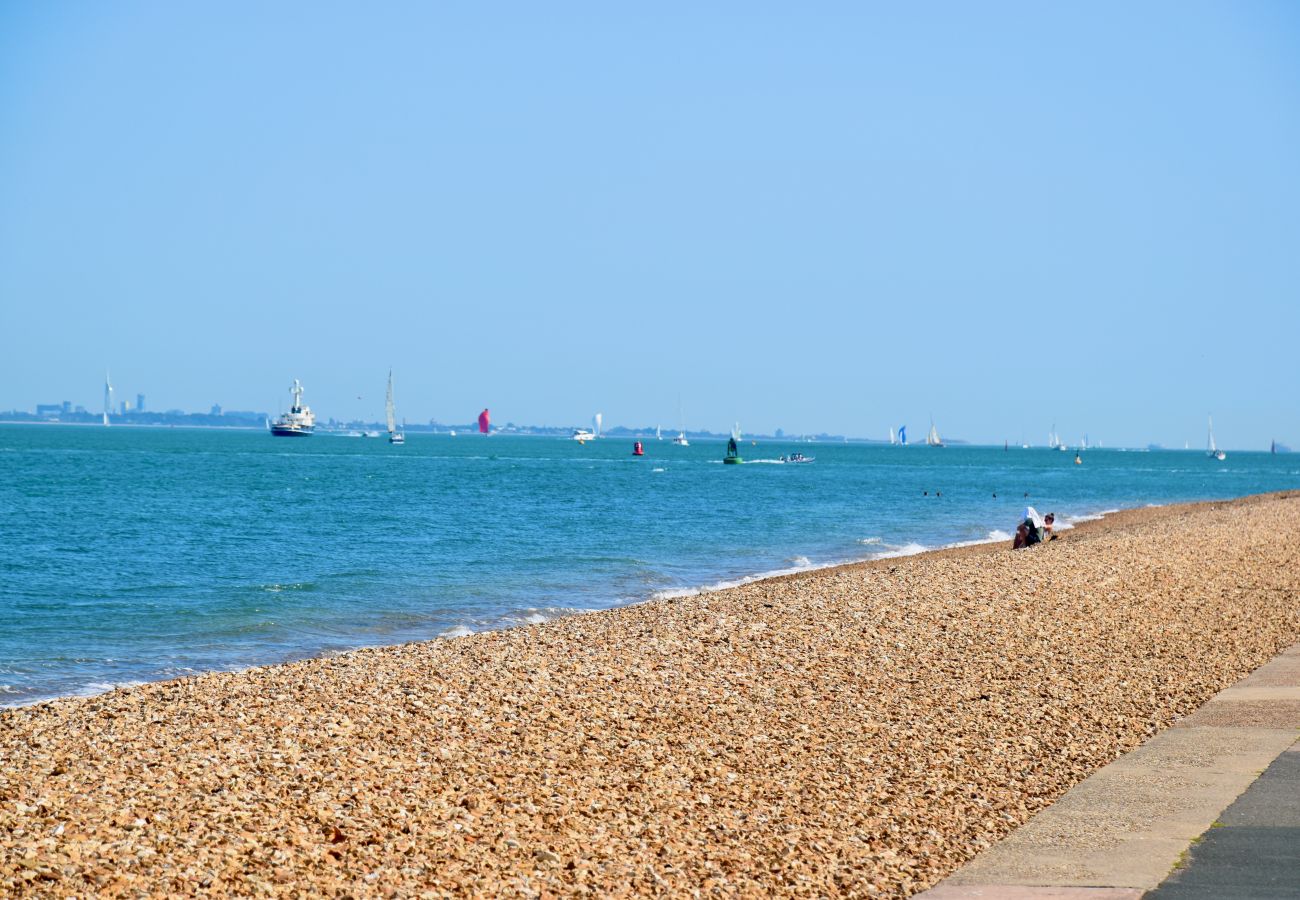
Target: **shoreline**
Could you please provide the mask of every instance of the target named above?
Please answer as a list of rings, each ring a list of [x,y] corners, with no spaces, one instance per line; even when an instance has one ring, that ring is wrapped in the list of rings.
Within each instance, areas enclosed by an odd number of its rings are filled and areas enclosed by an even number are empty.
[[[788,575],[694,597],[616,608],[527,627],[194,677],[0,712],[0,892],[125,894],[215,891],[371,896],[406,894],[741,893],[907,896],[935,882],[1107,763],[1159,732],[1300,637],[1300,492],[1280,492],[1231,500],[1130,510],[1077,526],[1059,540],[1022,553],[986,544]]]
[[[986,549],[1010,544],[1010,534],[1005,537],[949,542],[931,548],[912,542],[892,550],[852,558],[732,576],[706,584],[654,591],[650,595],[538,619],[474,629],[459,623],[420,640],[363,644],[338,650],[314,650],[239,667],[209,669],[185,675],[143,679],[127,678],[120,681],[93,681],[73,693],[37,695],[15,702],[5,702],[5,691],[0,691],[0,711],[25,708],[49,702],[94,697],[120,690],[128,690],[151,684],[224,673],[239,673],[259,668],[340,656],[359,651],[380,649],[430,641],[451,640],[559,621],[574,616],[711,594],[764,582],[870,564],[978,548]],[[1062,519],[1064,526],[1058,526],[1058,536],[1062,537],[1082,525],[1098,522],[1116,514],[1142,509],[1167,508],[1165,504],[1125,509],[1108,509],[1095,513],[1066,514]],[[1192,501],[1188,506],[1231,501]],[[913,546],[924,548],[914,551],[906,549]]]

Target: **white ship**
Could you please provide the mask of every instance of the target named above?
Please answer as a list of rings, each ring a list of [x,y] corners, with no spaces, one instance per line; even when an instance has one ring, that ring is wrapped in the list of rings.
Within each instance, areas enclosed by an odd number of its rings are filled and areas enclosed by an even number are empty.
[[[299,380],[295,379],[290,390],[294,398],[293,403],[289,411],[283,414],[270,424],[270,433],[275,436],[309,436],[314,433],[315,425],[315,418],[310,408],[302,404],[303,389]]]

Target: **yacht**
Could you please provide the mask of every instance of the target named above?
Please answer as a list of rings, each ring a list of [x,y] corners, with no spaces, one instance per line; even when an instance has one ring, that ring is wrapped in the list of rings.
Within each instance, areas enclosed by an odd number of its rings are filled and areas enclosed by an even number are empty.
[[[575,428],[570,439],[583,443],[587,441],[596,439],[596,434],[590,430],[582,428]]]
[[[1217,461],[1222,461],[1226,459],[1226,453],[1222,450],[1218,449],[1214,436],[1212,424],[1212,416],[1208,420],[1208,430],[1207,447],[1206,456]]]
[[[310,408],[302,404],[303,389],[299,380],[295,379],[290,390],[293,397],[293,403],[289,411],[281,415],[269,425],[272,436],[309,436],[314,433],[315,425],[315,418]]]
[[[405,441],[404,429],[405,423],[400,431],[396,428],[395,414],[395,407],[393,397],[393,385],[392,370],[390,369],[387,386],[386,399],[386,420],[389,443],[395,445],[404,445]]]

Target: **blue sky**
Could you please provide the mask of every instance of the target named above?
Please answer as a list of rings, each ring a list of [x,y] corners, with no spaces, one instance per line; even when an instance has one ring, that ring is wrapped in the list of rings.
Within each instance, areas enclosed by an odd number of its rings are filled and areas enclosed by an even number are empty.
[[[1272,436],[1300,446],[1300,302],[1300,7],[1288,3],[908,4],[208,4],[50,2],[0,6],[0,410],[68,399],[97,409],[105,366],[124,396],[145,392],[152,407],[279,409],[295,376],[321,416],[379,418],[387,367],[396,369],[399,411],[411,420],[466,421],[487,405],[498,422],[583,423],[598,409],[609,424],[674,424],[679,393],[691,428],[844,432],[875,437],[904,422],[918,435],[933,414],[946,435],[980,441],[1043,440],[1053,421],[1070,442],[1085,433],[1111,444],[1203,442],[1207,412],[1226,447],[1264,447]]]

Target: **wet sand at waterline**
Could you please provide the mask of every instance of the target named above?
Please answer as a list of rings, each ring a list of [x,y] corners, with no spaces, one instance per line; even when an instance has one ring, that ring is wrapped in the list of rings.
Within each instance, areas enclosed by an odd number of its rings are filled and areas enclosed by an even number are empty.
[[[1076,528],[1057,541],[1022,552],[986,545],[810,572],[695,596],[576,616],[535,626],[155,684],[0,713],[0,894],[66,896],[223,894],[309,896],[736,894],[905,896],[937,881],[1090,773],[1202,703],[1300,637],[1300,495],[1270,495],[1234,501],[1127,511]]]

